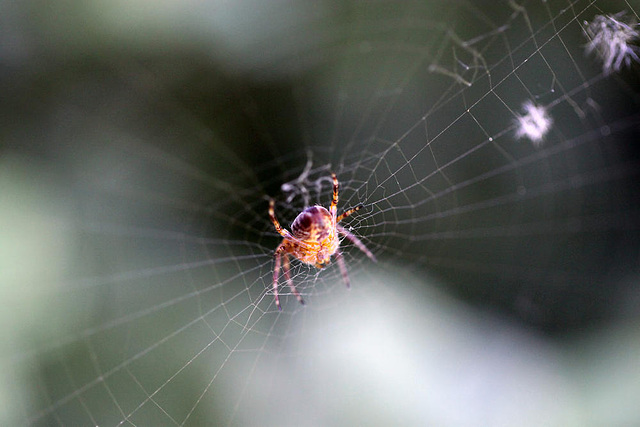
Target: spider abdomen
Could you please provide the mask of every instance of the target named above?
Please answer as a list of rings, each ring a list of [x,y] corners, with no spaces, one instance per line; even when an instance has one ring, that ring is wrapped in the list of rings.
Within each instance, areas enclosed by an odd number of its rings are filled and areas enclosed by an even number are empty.
[[[313,206],[306,209],[297,216],[291,226],[292,234],[297,238],[305,240],[312,240],[317,242],[321,242],[332,234],[333,228],[332,216],[327,209],[321,206]]]

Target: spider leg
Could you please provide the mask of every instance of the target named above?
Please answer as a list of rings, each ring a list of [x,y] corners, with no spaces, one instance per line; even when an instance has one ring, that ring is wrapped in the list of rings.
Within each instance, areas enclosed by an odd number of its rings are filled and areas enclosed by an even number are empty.
[[[361,204],[359,205],[346,211],[337,217],[337,222],[339,222],[343,219],[351,215],[361,209],[364,206]]]
[[[343,280],[344,281],[347,288],[350,288],[350,282],[347,271],[346,265],[343,257],[340,251],[338,250],[335,254],[336,260],[340,269]]]
[[[291,234],[290,232],[282,227],[276,217],[274,208],[275,206],[275,201],[272,199],[270,199],[269,206],[269,210],[268,210],[270,218],[277,232],[284,237],[290,240],[298,241]]]
[[[335,226],[340,234],[341,234],[349,240],[359,249],[366,254],[369,258],[375,262],[377,262],[376,258],[362,242],[362,241],[350,232],[340,225]]]
[[[287,230],[282,227],[277,219],[275,215],[275,201],[272,199],[270,199],[269,208],[268,212],[271,220],[277,232],[286,239],[290,241],[294,242],[301,247],[308,248],[308,245],[303,241],[295,237]]]
[[[273,276],[273,289],[275,300],[276,305],[279,311],[282,310],[279,299],[278,292],[278,285],[279,273],[281,262],[281,257],[285,247],[281,244],[275,251],[275,264]]]
[[[330,207],[330,212],[332,217],[334,221],[334,225],[338,222],[337,219],[337,209],[339,189],[339,183],[337,177],[334,172],[330,175],[332,176],[333,184],[333,192],[332,201]]]
[[[303,306],[305,303],[302,297],[296,288],[294,284],[290,275],[290,270],[289,257],[286,252],[284,255],[284,260],[283,264],[284,274],[288,284],[292,292],[296,297]]]

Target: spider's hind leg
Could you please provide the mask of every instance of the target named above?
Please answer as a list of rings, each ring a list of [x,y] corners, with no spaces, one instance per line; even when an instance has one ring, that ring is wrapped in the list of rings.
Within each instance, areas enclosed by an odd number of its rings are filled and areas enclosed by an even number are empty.
[[[333,183],[333,188],[332,201],[330,207],[330,212],[334,221],[337,217],[337,206],[339,198],[339,182],[335,173],[332,173],[331,175]]]
[[[361,204],[357,206],[344,212],[340,215],[337,218],[337,222],[339,222],[345,218],[346,218],[359,210],[363,208],[363,205]]]
[[[283,228],[280,224],[275,215],[275,201],[272,199],[270,199],[269,204],[268,212],[271,220],[277,232],[282,236],[287,239],[292,240],[296,240],[289,232],[289,231]]]

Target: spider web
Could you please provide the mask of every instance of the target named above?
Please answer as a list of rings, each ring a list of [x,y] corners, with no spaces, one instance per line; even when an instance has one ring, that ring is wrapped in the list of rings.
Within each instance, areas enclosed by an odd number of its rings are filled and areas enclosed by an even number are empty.
[[[4,157],[0,162],[3,234],[3,332],[0,423],[4,425],[448,425],[633,424],[640,421],[633,397],[638,395],[637,346],[639,233],[638,162],[638,63],[609,74],[596,54],[586,55],[587,25],[595,16],[620,13],[638,21],[638,5],[627,1],[353,2],[194,4],[180,11],[169,1],[153,9],[120,10],[70,4],[55,6],[68,22],[62,27],[41,11],[31,32],[8,24],[5,36],[15,47],[5,49]],[[268,199],[274,197],[279,220],[286,228],[305,206],[331,203],[331,171],[341,180],[338,213],[361,204],[365,207],[343,222],[379,258],[377,265],[346,240],[341,243],[352,286],[346,289],[335,262],[321,271],[294,261],[290,275],[308,304],[300,306],[280,277],[283,312],[277,312],[272,295],[273,252],[280,240],[267,215]],[[519,119],[537,107],[551,119],[538,138],[519,128]],[[8,22],[22,22],[26,8],[4,6]]]

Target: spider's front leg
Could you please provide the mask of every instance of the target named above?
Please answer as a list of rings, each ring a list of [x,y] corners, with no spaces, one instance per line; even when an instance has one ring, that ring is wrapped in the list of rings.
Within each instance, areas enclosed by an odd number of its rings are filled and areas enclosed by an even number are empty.
[[[290,273],[290,268],[289,257],[285,243],[283,242],[276,250],[274,255],[275,257],[275,264],[273,276],[273,289],[276,305],[279,311],[282,310],[279,299],[278,288],[279,274],[281,266],[282,266],[286,280],[292,292],[303,306],[305,303],[302,297],[293,283]],[[281,261],[284,256],[284,262]]]
[[[284,261],[283,266],[285,277],[290,288],[292,292],[296,297],[303,306],[305,303],[302,297],[296,288],[294,284],[290,275],[290,271],[289,256],[285,252],[284,257]]]
[[[276,250],[274,255],[275,259],[275,263],[273,275],[273,289],[275,300],[276,305],[279,311],[282,310],[279,299],[278,292],[278,284],[279,274],[281,263],[281,258],[282,254],[285,250],[284,244],[280,244]]]
[[[355,246],[369,257],[372,261],[377,262],[375,255],[364,245],[360,239],[340,225],[337,225],[336,229],[339,233],[352,242]]]
[[[350,281],[349,279],[345,261],[340,251],[339,250],[335,253],[335,257],[342,275],[343,281],[344,281],[347,288],[350,288]]]

